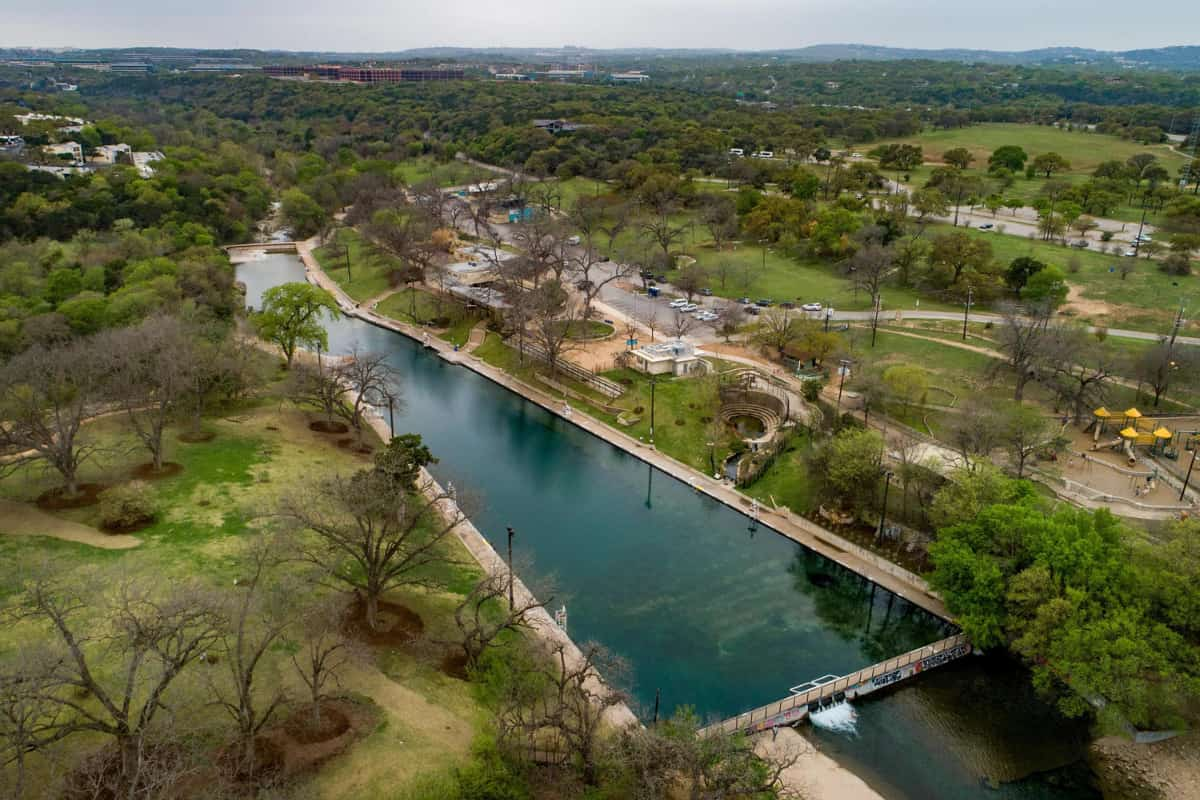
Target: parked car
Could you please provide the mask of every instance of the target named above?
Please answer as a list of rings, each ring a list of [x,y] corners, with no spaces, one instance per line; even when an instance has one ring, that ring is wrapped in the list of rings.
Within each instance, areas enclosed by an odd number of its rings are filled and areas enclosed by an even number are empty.
[[[709,297],[713,296],[713,291],[709,288],[702,288],[699,293],[704,296]]]
[[[1074,248],[1081,249],[1087,249],[1089,246],[1089,242],[1085,240],[1081,239],[1072,242],[1070,246]]]
[[[779,304],[780,308],[788,310],[795,308],[795,304],[789,301],[784,301]]]
[[[817,302],[812,302],[801,305],[802,310],[809,312],[820,312],[823,307],[821,303]]]
[[[1140,234],[1135,237],[1134,241],[1144,244],[1153,241],[1152,236],[1144,234]]]
[[[985,231],[989,231],[993,230],[995,226],[994,223],[986,222],[988,223],[983,223],[978,225],[978,229]]]
[[[741,297],[736,301],[740,304],[744,305],[748,305],[752,304],[752,300],[748,297]]]
[[[687,300],[682,298],[673,300],[669,303],[669,307],[677,309],[689,304]]]
[[[696,316],[701,321],[709,322],[717,320],[720,316],[710,311],[699,311]]]
[[[578,246],[581,242],[581,237],[577,235],[572,235],[566,239],[568,244],[574,246]]]
[[[654,276],[657,281],[666,283],[667,278],[665,274],[659,274]]]
[[[1125,257],[1136,257],[1138,254],[1137,250],[1131,248],[1125,251],[1124,254]]]
[[[701,307],[696,304],[692,303],[687,303],[677,309],[683,313],[692,313],[696,311]]]
[[[755,302],[755,305],[764,308],[769,307],[773,305],[773,300],[767,298],[763,298],[765,299],[760,299]]]
[[[755,305],[746,305],[743,310],[747,314],[753,316],[758,316],[761,312],[759,307]]]

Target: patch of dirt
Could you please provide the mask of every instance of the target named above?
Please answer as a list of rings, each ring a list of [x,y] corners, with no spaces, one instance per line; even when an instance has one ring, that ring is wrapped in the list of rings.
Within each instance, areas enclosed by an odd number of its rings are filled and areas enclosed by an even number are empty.
[[[94,483],[79,484],[76,495],[67,495],[61,486],[44,492],[37,498],[36,503],[39,508],[50,511],[82,508],[96,504],[98,500],[98,495],[108,487],[104,484]]]
[[[178,440],[185,443],[202,443],[210,441],[217,435],[213,432],[209,431],[192,432],[188,432],[180,433],[177,437]]]
[[[324,701],[321,705],[320,724],[314,722],[312,710],[308,707],[301,708],[291,715],[283,724],[283,728],[289,738],[300,744],[311,744],[328,741],[341,735],[352,727],[348,716],[335,705]]]
[[[1200,798],[1200,734],[1189,733],[1164,741],[1151,744],[1137,744],[1125,738],[1113,737],[1101,738],[1092,744],[1089,755],[1089,762],[1098,775],[1106,796],[1134,798]]]
[[[314,732],[306,724],[312,709],[303,708],[281,723],[259,738],[271,742],[281,752],[279,777],[286,779],[314,769],[324,762],[342,753],[359,737],[372,729],[377,716],[374,708],[339,699],[323,702],[322,707],[323,723],[320,729]],[[296,738],[296,731],[301,731],[301,738]],[[329,725],[324,719],[330,719]]]
[[[466,655],[460,651],[448,651],[441,660],[439,667],[442,673],[449,677],[465,681],[469,678],[466,666]]]
[[[1114,309],[1108,302],[1082,298],[1082,287],[1078,285],[1070,285],[1068,290],[1067,301],[1062,310],[1071,311],[1078,315],[1091,318],[1112,316]]]
[[[420,616],[403,605],[380,600],[377,615],[378,629],[370,628],[366,620],[366,605],[357,598],[351,606],[347,615],[344,631],[355,638],[374,646],[403,646],[409,644],[424,632],[425,626]]]
[[[149,462],[136,467],[133,471],[133,475],[136,479],[149,481],[158,480],[174,476],[180,474],[184,469],[181,464],[174,462],[164,462],[161,469],[155,469],[153,462]]]
[[[121,535],[130,534],[151,526],[157,520],[153,516],[132,524],[123,526],[117,526],[101,525],[100,530],[109,535]]]
[[[339,439],[336,444],[340,448],[349,450],[352,452],[364,455],[370,455],[374,450],[372,446],[364,442],[360,443],[353,437],[348,437],[343,439]]]
[[[349,431],[349,427],[344,423],[336,421],[320,420],[316,420],[309,423],[309,429],[315,432],[330,434],[344,434]]]
[[[92,527],[60,518],[41,510],[30,504],[0,499],[0,531],[9,535],[40,535],[84,544],[105,549],[128,549],[140,545],[140,539],[125,535],[107,535]]]

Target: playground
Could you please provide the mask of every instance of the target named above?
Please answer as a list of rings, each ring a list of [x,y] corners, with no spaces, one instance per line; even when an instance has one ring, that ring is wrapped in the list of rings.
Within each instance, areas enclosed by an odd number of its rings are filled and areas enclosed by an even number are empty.
[[[1200,444],[1200,416],[1171,416],[1149,417],[1135,408],[1114,412],[1102,407],[1093,411],[1092,418],[1084,428],[1063,432],[1070,435],[1069,450],[1063,458],[1061,475],[1066,489],[1101,503],[1109,499],[1147,511],[1158,510],[1174,513],[1187,507],[1200,496],[1193,484],[1188,493],[1188,501],[1180,502],[1180,492],[1193,453]]]

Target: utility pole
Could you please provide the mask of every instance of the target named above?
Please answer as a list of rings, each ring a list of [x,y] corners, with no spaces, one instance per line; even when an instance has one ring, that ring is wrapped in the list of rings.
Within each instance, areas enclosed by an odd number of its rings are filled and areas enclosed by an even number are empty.
[[[510,609],[515,608],[514,597],[514,578],[512,564],[513,560],[512,551],[512,543],[515,533],[512,527],[510,526],[506,528],[507,534],[507,550],[508,572],[508,590]]]
[[[873,321],[872,324],[872,335],[871,346],[873,349],[876,344],[877,331],[879,316],[881,309],[881,295],[876,293],[875,297]]]
[[[840,379],[837,403],[837,410],[840,414],[840,404],[844,387],[845,379],[847,373],[851,362],[846,359],[840,359],[839,364]]]
[[[1197,454],[1200,450],[1200,442],[1197,442],[1195,447],[1193,450],[1193,454],[1186,477],[1180,492],[1179,501],[1182,502],[1185,500],[1185,495],[1189,485],[1192,472],[1196,462]]]
[[[964,310],[964,314],[962,334],[962,340],[966,342],[969,316],[969,312],[973,299],[973,287],[968,284],[968,290]]]
[[[1182,299],[1174,322],[1169,344],[1168,353],[1172,353],[1173,349],[1178,333],[1184,322],[1184,317],[1185,307]]]
[[[656,375],[651,375],[651,414],[649,436],[649,442],[652,446],[654,443],[655,411],[655,401]]]
[[[884,483],[883,502],[880,514],[880,518],[876,535],[876,540],[882,538],[887,508],[888,493],[890,486],[890,480],[893,474],[893,472],[884,470],[884,475],[885,485]]]
[[[1139,255],[1148,208],[1148,200],[1149,190],[1143,196],[1143,209],[1137,235],[1134,242],[1134,259]]]

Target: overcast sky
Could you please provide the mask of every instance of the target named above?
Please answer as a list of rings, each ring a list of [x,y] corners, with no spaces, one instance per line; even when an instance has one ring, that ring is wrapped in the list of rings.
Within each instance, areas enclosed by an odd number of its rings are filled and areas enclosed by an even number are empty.
[[[481,46],[696,47],[775,49],[826,43],[859,43],[922,48],[972,48],[1014,50],[1065,45],[1115,50],[1200,43],[1200,0],[1159,0],[1146,15],[1126,0],[1010,0],[1000,3],[929,0],[541,0],[363,0],[353,3],[308,3],[291,0],[105,0],[101,2],[0,0],[0,45],[103,47],[154,45],[188,47],[236,47],[297,50],[381,51],[440,45]]]

